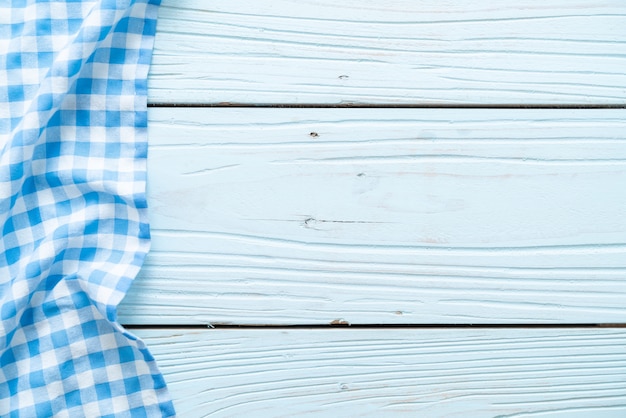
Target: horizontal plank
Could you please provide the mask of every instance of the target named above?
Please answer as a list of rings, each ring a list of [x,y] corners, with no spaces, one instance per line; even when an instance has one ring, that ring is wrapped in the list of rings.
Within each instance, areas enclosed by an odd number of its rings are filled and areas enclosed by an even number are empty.
[[[152,251],[120,311],[124,324],[208,324],[449,323],[583,323],[626,322],[626,110],[332,109],[269,109],[203,108],[199,109],[150,109],[149,196],[153,234]]]
[[[506,0],[441,2],[437,0],[368,1],[346,0],[341,2],[297,0],[236,0],[217,2],[198,0],[164,0],[160,10],[153,62],[149,79],[149,100],[154,103],[211,103],[234,102],[254,104],[290,103],[487,104],[626,104],[626,4],[620,0]]]
[[[147,343],[166,379],[179,416],[190,417],[431,417],[503,417],[614,418],[626,416],[626,334],[625,330],[577,329],[526,330],[520,329],[449,330],[401,329],[374,330],[360,329],[232,330],[138,330],[137,334]]]

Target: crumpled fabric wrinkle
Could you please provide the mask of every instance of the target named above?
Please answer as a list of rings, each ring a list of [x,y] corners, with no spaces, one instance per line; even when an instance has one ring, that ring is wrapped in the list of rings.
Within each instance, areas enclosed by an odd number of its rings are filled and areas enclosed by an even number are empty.
[[[21,417],[74,416],[136,417],[174,416],[174,410],[163,378],[146,346],[117,322],[117,308],[142,265],[150,243],[145,191],[147,142],[147,76],[152,53],[159,0],[12,0],[0,2],[0,222],[2,233],[0,251],[0,416]]]

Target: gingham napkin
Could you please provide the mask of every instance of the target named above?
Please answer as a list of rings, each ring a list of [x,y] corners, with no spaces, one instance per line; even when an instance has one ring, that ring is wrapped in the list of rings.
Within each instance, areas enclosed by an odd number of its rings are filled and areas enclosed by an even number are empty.
[[[158,0],[47,0],[0,0],[0,226],[3,235],[0,244],[0,416],[15,417],[131,417],[174,416],[174,412],[164,381],[144,344],[117,324],[116,309],[138,271],[149,246],[145,193],[147,139],[146,79],[153,46]]]

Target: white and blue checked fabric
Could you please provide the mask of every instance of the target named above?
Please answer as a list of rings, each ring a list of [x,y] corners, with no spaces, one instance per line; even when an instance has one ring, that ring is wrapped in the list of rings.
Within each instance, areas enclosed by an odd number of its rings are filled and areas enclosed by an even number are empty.
[[[149,245],[145,192],[147,139],[147,115],[146,80],[153,47],[158,0],[0,0],[0,227],[2,231],[0,253],[0,417],[135,417],[174,416],[174,412],[164,381],[145,345],[118,324],[115,311],[141,266]]]

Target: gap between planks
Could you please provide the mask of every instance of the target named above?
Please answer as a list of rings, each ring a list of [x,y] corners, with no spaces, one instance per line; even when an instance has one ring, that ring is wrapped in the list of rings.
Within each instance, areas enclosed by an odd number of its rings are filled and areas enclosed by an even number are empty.
[[[245,108],[304,108],[308,109],[319,108],[342,108],[365,109],[374,109],[378,108],[385,109],[483,109],[544,109],[548,110],[553,109],[626,109],[626,104],[513,104],[439,104],[435,103],[431,104],[377,104],[345,103],[335,104],[313,103],[300,104],[294,103],[271,103],[263,104],[247,103],[221,102],[219,103],[148,103],[148,107],[155,108],[174,108],[178,107],[189,108],[217,108],[222,107]]]
[[[139,324],[123,325],[123,327],[129,330],[172,329],[204,330],[205,329],[234,329],[257,330],[280,329],[322,329],[343,328],[366,329],[480,329],[561,329],[590,328],[600,328],[604,329],[611,328],[615,329],[626,328],[626,323],[611,323],[589,324],[580,323],[560,324],[452,324],[448,325],[444,324],[356,324],[338,323],[325,325],[318,324],[282,325],[247,325],[243,324],[239,325],[213,324]]]

